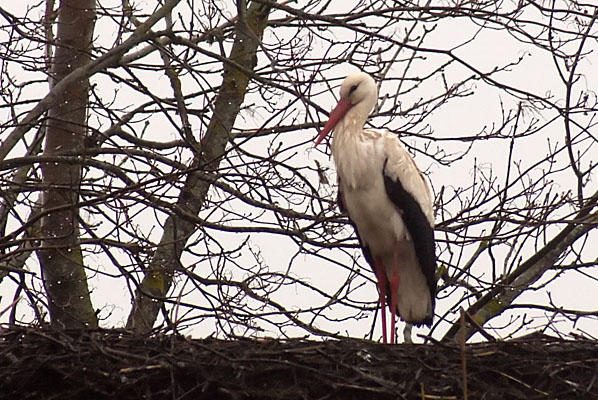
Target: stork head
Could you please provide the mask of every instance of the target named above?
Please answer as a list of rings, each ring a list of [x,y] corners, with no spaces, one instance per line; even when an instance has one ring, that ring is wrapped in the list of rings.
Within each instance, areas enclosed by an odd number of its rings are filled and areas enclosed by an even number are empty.
[[[378,93],[376,84],[373,78],[365,72],[357,72],[347,76],[341,86],[340,95],[340,99],[337,105],[330,114],[328,121],[320,132],[315,141],[316,146],[333,130],[340,120],[341,120],[350,112],[357,123],[364,124],[369,114],[377,103]]]

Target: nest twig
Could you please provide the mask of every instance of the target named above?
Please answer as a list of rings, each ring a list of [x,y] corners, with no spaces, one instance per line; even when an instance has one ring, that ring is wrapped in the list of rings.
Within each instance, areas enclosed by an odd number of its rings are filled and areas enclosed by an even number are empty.
[[[172,399],[402,399],[463,399],[463,357],[467,357],[467,392],[470,399],[583,399],[598,398],[598,342],[589,340],[567,341],[543,336],[505,342],[470,344],[463,350],[458,344],[404,345],[390,346],[366,341],[352,340],[316,342],[300,340],[249,340],[227,341],[211,339],[195,340],[176,335],[143,337],[117,331],[70,332],[19,328],[0,331],[0,399]]]

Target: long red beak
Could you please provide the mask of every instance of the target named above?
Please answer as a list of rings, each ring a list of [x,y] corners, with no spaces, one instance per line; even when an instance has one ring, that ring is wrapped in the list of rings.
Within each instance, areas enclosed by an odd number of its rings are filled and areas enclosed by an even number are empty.
[[[316,146],[333,130],[336,125],[345,115],[352,106],[352,103],[347,99],[341,99],[338,103],[336,107],[331,111],[328,121],[320,132],[315,141],[314,147]]]

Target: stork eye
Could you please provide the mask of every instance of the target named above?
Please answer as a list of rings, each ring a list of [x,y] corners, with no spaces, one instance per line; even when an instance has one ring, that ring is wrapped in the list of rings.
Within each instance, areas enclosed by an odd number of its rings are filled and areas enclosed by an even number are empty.
[[[352,93],[357,89],[358,85],[354,85],[352,86],[351,87],[349,93],[350,94]]]

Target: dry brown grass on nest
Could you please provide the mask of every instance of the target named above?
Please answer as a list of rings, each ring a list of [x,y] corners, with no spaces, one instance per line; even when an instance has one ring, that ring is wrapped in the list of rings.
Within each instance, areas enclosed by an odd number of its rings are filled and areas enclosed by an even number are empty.
[[[463,399],[462,355],[459,346],[431,345],[409,345],[387,346],[359,340],[328,341],[324,342],[259,340],[222,341],[218,340],[193,340],[176,335],[148,337],[140,337],[114,331],[66,332],[22,328],[0,331],[0,399],[33,399],[294,399]],[[522,340],[468,345],[466,349],[468,393],[470,399],[598,399],[598,342],[589,340],[567,341],[545,337],[536,337]]]

